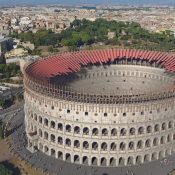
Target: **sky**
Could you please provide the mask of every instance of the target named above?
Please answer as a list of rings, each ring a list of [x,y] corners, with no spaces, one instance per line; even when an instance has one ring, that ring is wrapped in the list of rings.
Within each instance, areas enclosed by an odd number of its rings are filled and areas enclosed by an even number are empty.
[[[44,3],[51,4],[56,4],[54,3],[63,4],[75,4],[79,3],[94,4],[94,3],[99,4],[142,4],[146,5],[155,4],[161,4],[165,5],[174,4],[175,6],[175,0],[0,0],[0,5],[18,4],[46,4]]]

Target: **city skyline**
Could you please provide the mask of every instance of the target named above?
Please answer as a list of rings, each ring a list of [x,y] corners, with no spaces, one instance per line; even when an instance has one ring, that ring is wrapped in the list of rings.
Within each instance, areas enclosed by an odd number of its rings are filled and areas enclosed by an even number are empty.
[[[149,5],[153,4],[158,5],[173,5],[175,4],[175,0],[154,0],[156,1],[148,0],[94,0],[63,0],[65,1],[57,0],[43,0],[42,2],[39,0],[28,0],[30,1],[24,0],[18,0],[14,1],[8,0],[0,0],[0,5],[9,5],[26,4],[57,4],[55,3],[62,4],[114,4],[137,5]]]

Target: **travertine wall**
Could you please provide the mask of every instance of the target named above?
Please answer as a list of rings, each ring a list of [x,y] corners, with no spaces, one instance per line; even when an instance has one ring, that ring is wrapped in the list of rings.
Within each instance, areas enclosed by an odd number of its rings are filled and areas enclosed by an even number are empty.
[[[57,158],[76,163],[103,166],[118,166],[134,164],[138,164],[158,159],[172,154],[173,148],[175,142],[174,117],[175,110],[174,107],[174,99],[161,101],[153,103],[119,106],[95,106],[88,104],[81,104],[70,102],[56,100],[36,93],[26,88],[25,97],[26,130],[28,137],[29,144],[28,147],[36,148],[49,155]]]

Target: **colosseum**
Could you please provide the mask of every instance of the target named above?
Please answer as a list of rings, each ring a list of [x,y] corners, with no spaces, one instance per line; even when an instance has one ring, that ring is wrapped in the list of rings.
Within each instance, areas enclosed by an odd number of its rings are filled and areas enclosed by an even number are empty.
[[[28,142],[28,148],[31,152],[40,151],[48,155],[67,162],[92,166],[104,166],[111,167],[137,165],[153,161],[167,157],[175,152],[175,87],[174,82],[175,60],[175,56],[169,53],[152,51],[132,50],[110,49],[108,50],[92,50],[67,53],[48,57],[29,64],[25,67],[24,79],[25,93],[25,123]]]

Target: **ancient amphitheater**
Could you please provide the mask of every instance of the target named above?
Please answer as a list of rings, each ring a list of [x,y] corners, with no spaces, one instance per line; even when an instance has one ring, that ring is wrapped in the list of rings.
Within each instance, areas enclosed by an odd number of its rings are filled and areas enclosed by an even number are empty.
[[[131,50],[122,50],[112,49],[110,50],[104,50],[82,51],[53,56],[33,62],[25,67],[24,83],[25,85],[25,119],[26,131],[28,139],[28,148],[32,153],[39,150],[43,153],[61,160],[79,164],[99,166],[122,166],[135,165],[161,159],[174,153],[175,139],[175,87],[174,82],[175,58],[172,54],[151,51]]]

